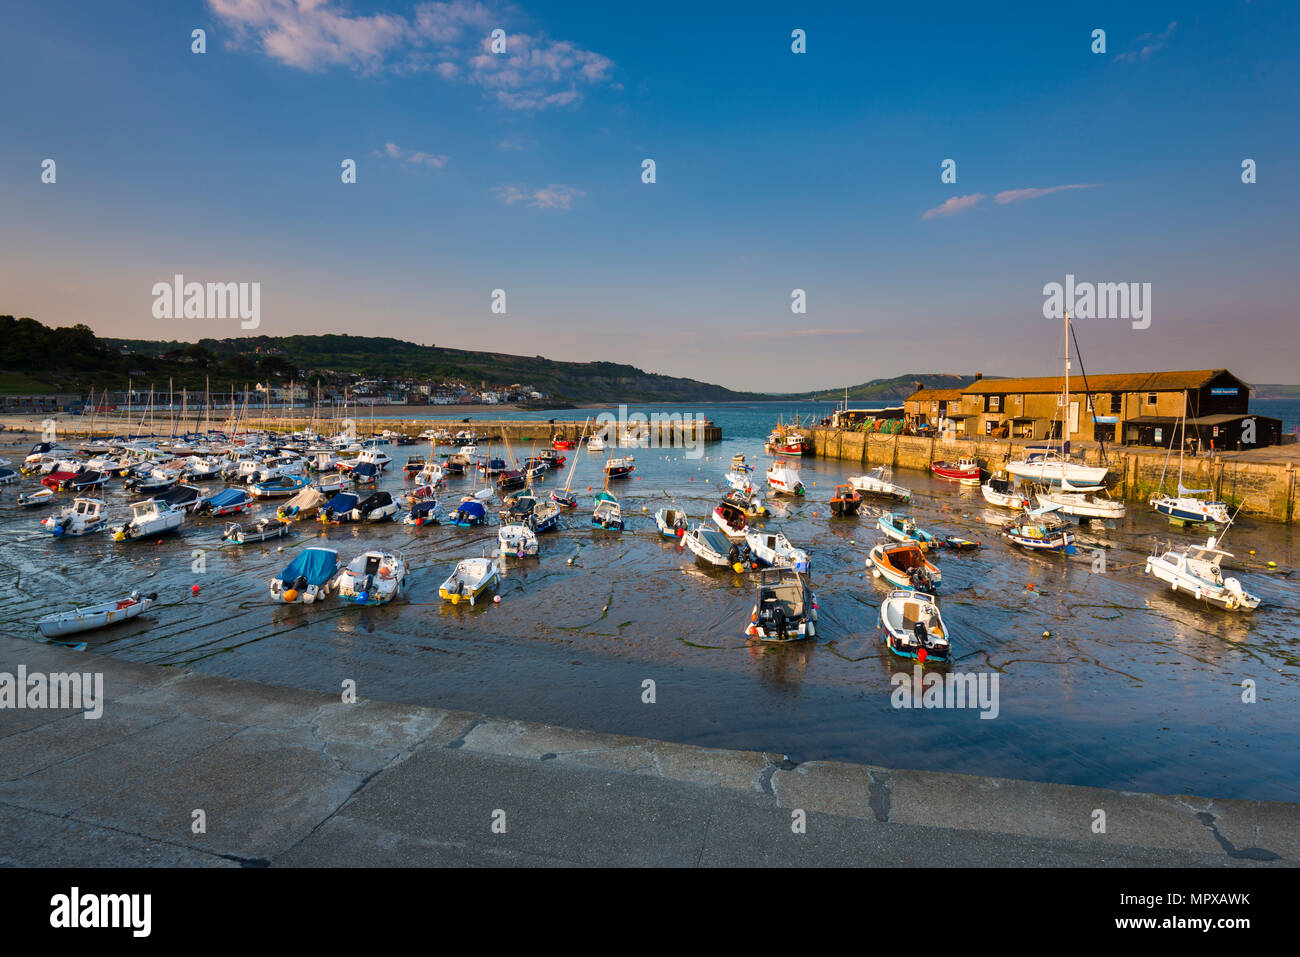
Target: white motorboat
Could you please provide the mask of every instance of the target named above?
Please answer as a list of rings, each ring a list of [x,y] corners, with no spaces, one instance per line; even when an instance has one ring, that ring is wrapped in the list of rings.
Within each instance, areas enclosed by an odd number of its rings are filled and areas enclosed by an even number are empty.
[[[607,445],[604,437],[600,432],[596,432],[589,437],[586,444],[588,452],[605,452]]]
[[[720,532],[701,523],[682,536],[681,543],[699,562],[716,567],[727,568],[740,572],[744,570],[747,547],[731,542]]]
[[[1061,488],[1037,493],[1036,497],[1040,506],[1056,505],[1061,513],[1077,517],[1118,520],[1125,516],[1126,510],[1124,503],[1109,498],[1101,486],[1088,489],[1077,489],[1064,482]]]
[[[454,605],[466,599],[472,607],[480,595],[499,581],[500,569],[496,562],[488,558],[482,557],[462,560],[458,563],[450,576],[442,584],[439,589],[439,594],[442,599]]]
[[[902,501],[909,501],[911,497],[911,490],[896,484],[892,480],[892,474],[887,466],[877,466],[863,475],[853,476],[848,479],[849,484],[857,491],[862,494],[895,499]]]
[[[766,470],[766,482],[776,493],[797,496],[802,496],[805,491],[797,470],[789,467],[782,458]]]
[[[796,640],[815,637],[818,608],[816,597],[802,577],[796,572],[786,569],[763,571],[757,590],[757,600],[751,612],[750,622],[746,630],[747,636],[770,641]]]
[[[749,472],[743,472],[731,471],[726,473],[724,477],[726,482],[732,489],[747,495],[755,495],[759,493],[759,488],[752,480]]]
[[[592,518],[592,525],[603,530],[624,530],[624,522],[621,511],[621,506],[617,498],[606,490],[596,494]]]
[[[998,476],[992,476],[981,487],[982,494],[986,502],[997,507],[1019,510],[1027,510],[1031,504],[1027,494],[1021,492],[1010,479]]]
[[[681,538],[685,533],[688,526],[688,520],[685,512],[679,509],[664,508],[658,510],[655,515],[656,524],[662,536],[675,541]]]
[[[1058,484],[1065,482],[1078,486],[1091,485],[1101,485],[1110,470],[1104,466],[1090,466],[1074,461],[1053,449],[1039,452],[1033,452],[1021,459],[1008,462],[1005,467],[1008,474],[1020,479],[1045,484]]]
[[[729,538],[741,539],[745,538],[748,526],[745,510],[739,504],[729,501],[723,501],[714,510],[711,517],[715,525]]]
[[[113,540],[119,542],[151,537],[176,531],[183,525],[186,515],[185,510],[151,499],[131,503],[132,515],[131,519],[120,525],[112,527],[111,532]]]
[[[25,508],[34,508],[52,504],[55,499],[55,491],[47,487],[42,487],[29,493],[19,493],[16,500],[18,505]]]
[[[362,605],[377,605],[389,603],[401,594],[408,574],[407,565],[399,555],[381,550],[369,550],[355,557],[338,576],[338,597]]]
[[[952,651],[950,639],[933,595],[911,589],[899,589],[890,592],[880,605],[880,622],[885,632],[887,646],[894,655],[921,660],[950,661]]]
[[[942,574],[938,567],[929,561],[923,548],[915,541],[893,542],[880,542],[872,548],[866,561],[866,567],[871,569],[874,577],[882,577],[893,585],[903,588],[921,587],[928,592],[934,591],[942,581]]]
[[[1220,548],[1214,537],[1210,537],[1204,546],[1193,545],[1178,549],[1173,548],[1147,558],[1145,572],[1170,584],[1171,590],[1183,592],[1217,607],[1230,611],[1253,610],[1259,606],[1260,598],[1245,591],[1238,579],[1221,575],[1221,561],[1233,556]]]
[[[313,603],[317,600],[327,597],[337,582],[338,572],[338,554],[334,549],[319,547],[309,547],[300,552],[278,577],[270,580],[270,595],[274,599],[290,603]]]
[[[500,527],[498,533],[499,553],[503,558],[509,556],[517,558],[534,558],[539,556],[539,546],[537,537],[534,531],[527,524],[508,524]]]
[[[287,521],[264,518],[257,521],[243,524],[235,522],[228,523],[222,535],[223,542],[239,545],[256,543],[287,535],[291,527]]]
[[[106,505],[101,499],[77,497],[69,508],[64,509],[57,514],[44,519],[41,524],[55,537],[71,536],[81,536],[101,531],[106,525]]]
[[[806,573],[810,568],[810,560],[807,552],[794,546],[782,532],[762,532],[751,530],[744,537],[751,553],[759,562],[770,567],[781,568],[791,568],[797,572]]]
[[[143,596],[137,591],[133,591],[127,598],[109,601],[78,609],[50,614],[37,620],[36,625],[41,634],[49,639],[109,626],[139,616],[149,609],[157,600],[156,592]]]

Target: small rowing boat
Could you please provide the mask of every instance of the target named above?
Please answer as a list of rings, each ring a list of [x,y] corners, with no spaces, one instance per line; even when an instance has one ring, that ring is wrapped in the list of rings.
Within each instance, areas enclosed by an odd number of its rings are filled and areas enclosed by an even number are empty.
[[[923,548],[928,548],[935,544],[935,536],[928,532],[919,528],[911,517],[899,513],[887,512],[881,515],[878,521],[878,526],[888,537],[897,541],[913,541],[917,543]]]
[[[923,549],[915,542],[904,542],[898,543],[880,542],[871,549],[866,564],[872,571],[873,577],[882,578],[894,585],[905,588],[916,587],[928,591],[936,591],[943,578],[938,567],[928,560]]]
[[[439,595],[443,600],[455,605],[466,599],[472,607],[480,595],[498,581],[500,576],[499,568],[495,561],[484,557],[461,560],[451,574],[442,584],[439,589]]]
[[[139,616],[149,609],[157,600],[156,592],[143,596],[137,591],[133,591],[127,598],[109,601],[78,609],[50,614],[37,620],[36,626],[44,637],[53,638],[109,626]]]

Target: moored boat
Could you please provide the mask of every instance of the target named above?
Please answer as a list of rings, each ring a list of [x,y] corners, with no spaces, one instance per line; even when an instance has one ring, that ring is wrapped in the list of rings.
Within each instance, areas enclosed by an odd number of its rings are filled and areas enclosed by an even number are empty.
[[[712,516],[712,521],[722,532],[730,538],[744,538],[748,529],[747,519],[744,510],[736,504],[725,500],[714,509]]]
[[[106,524],[106,504],[100,499],[85,497],[77,497],[71,506],[54,515],[42,520],[42,524],[54,537],[75,536],[82,536],[102,531]]]
[[[472,497],[468,497],[461,501],[449,519],[449,524],[458,527],[469,527],[487,524],[487,514],[483,503]]]
[[[49,639],[109,626],[138,616],[147,611],[157,600],[157,594],[142,595],[137,591],[133,591],[124,599],[113,600],[77,609],[49,614],[37,619],[36,625],[41,634]]]
[[[667,508],[661,508],[655,514],[656,525],[660,532],[661,536],[675,541],[684,535],[688,525],[688,520],[685,512],[679,509]]]
[[[818,608],[816,597],[800,574],[788,569],[764,570],[760,576],[755,603],[746,632],[746,636],[769,641],[795,640],[815,637]]]
[[[408,574],[407,565],[400,555],[382,550],[375,549],[366,551],[352,559],[338,576],[337,584],[339,597],[357,604],[370,606],[390,603],[401,594]]]
[[[981,487],[982,495],[986,502],[997,507],[1021,510],[1027,510],[1031,504],[1027,495],[1019,490],[1010,479],[1003,477],[1000,472],[998,476],[991,476]]]
[[[518,558],[534,558],[539,556],[539,543],[535,533],[527,524],[511,524],[501,526],[498,532],[498,544],[499,554],[503,557],[512,556]]]
[[[794,546],[782,532],[763,532],[751,530],[744,537],[751,555],[760,563],[769,567],[782,568],[791,568],[804,574],[810,570],[810,560],[807,552]]]
[[[624,530],[624,524],[620,503],[616,497],[606,490],[596,494],[593,511],[592,520],[592,526],[605,530]]]
[[[977,460],[968,456],[962,456],[954,462],[942,461],[932,462],[931,471],[938,477],[952,480],[971,479],[979,479],[981,472],[981,466]]]
[[[184,523],[186,512],[182,509],[151,499],[131,503],[132,517],[126,522],[111,529],[112,539],[119,542],[146,538],[177,531]]]
[[[442,584],[439,589],[439,594],[442,599],[454,605],[464,600],[472,606],[483,592],[496,584],[500,576],[499,567],[494,560],[482,557],[466,559],[459,562],[451,574]]]
[[[857,514],[862,501],[862,494],[850,484],[841,484],[836,486],[834,494],[830,501],[832,516],[847,517]]]
[[[237,545],[251,544],[287,535],[291,527],[286,521],[264,518],[253,522],[240,524],[236,522],[228,523],[222,534],[222,541]]]
[[[900,513],[886,512],[881,515],[878,520],[879,529],[890,538],[896,541],[914,541],[923,549],[928,548],[935,544],[935,536],[919,527],[911,517]]]
[[[1075,553],[1075,537],[1068,524],[1051,516],[1057,506],[1048,506],[1025,512],[1022,516],[1004,525],[1001,534],[1007,540],[1028,550],[1035,551],[1047,551],[1071,555]]]
[[[329,595],[336,583],[338,570],[338,554],[334,549],[310,546],[297,555],[278,577],[270,580],[269,585],[271,598],[289,603],[312,603]]]
[[[1181,548],[1170,548],[1162,553],[1158,552],[1147,558],[1144,571],[1169,584],[1171,590],[1183,593],[1219,608],[1230,611],[1253,610],[1260,605],[1260,598],[1247,592],[1236,577],[1224,577],[1220,566],[1223,559],[1232,557],[1231,553],[1224,551],[1214,537],[1209,537],[1205,545],[1191,545]]]
[[[885,633],[886,645],[893,654],[903,657],[927,661],[945,662],[951,660],[952,648],[950,639],[933,595],[905,587],[891,592],[880,605],[880,622]]]
[[[804,496],[805,490],[797,471],[787,465],[784,459],[780,459],[766,471],[766,484],[777,493],[796,496]]]
[[[879,542],[871,549],[866,564],[875,577],[882,578],[894,585],[901,587],[917,587],[927,592],[937,589],[943,578],[938,567],[929,561],[924,550],[915,542],[908,541],[899,543]]]
[[[911,497],[911,490],[894,483],[892,479],[892,471],[886,466],[877,466],[863,475],[849,477],[849,484],[862,495],[868,495],[905,501],[909,501]]]

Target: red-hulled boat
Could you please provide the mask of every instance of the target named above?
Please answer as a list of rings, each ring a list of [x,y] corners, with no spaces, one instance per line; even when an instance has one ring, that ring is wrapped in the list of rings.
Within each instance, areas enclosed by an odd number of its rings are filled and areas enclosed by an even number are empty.
[[[571,439],[567,439],[557,435],[553,439],[552,444],[552,448],[556,450],[573,450],[576,446],[576,441]]]
[[[61,471],[52,472],[42,478],[41,483],[47,487],[56,490],[62,489],[65,484],[76,477],[77,473],[73,471]]]
[[[942,478],[955,480],[966,479],[979,479],[981,472],[981,467],[975,459],[968,457],[963,457],[954,462],[934,462],[931,467],[934,474]]]

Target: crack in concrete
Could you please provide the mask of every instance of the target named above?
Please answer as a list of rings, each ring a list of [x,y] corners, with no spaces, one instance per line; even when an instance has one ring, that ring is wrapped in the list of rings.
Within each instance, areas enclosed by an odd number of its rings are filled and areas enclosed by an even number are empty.
[[[877,822],[888,823],[891,807],[890,775],[886,771],[879,771],[879,780],[874,769],[868,769],[867,774],[870,782],[869,786],[868,805],[872,811]]]
[[[1268,850],[1253,846],[1239,849],[1218,831],[1215,815],[1208,812],[1198,812],[1196,816],[1200,823],[1210,829],[1215,839],[1230,858],[1263,861],[1281,860],[1280,855]]]
[[[479,726],[488,723],[481,715],[472,719],[463,731],[456,738],[444,745],[445,748],[452,749],[459,749],[463,747],[469,734]]]

